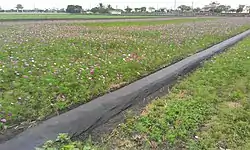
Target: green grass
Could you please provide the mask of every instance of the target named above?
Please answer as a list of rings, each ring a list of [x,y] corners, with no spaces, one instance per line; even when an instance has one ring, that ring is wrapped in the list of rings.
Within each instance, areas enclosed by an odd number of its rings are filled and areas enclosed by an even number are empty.
[[[75,106],[88,102],[94,98],[132,82],[160,68],[170,64],[175,61],[193,54],[198,51],[228,38],[249,28],[248,23],[246,19],[229,19],[225,20],[219,20],[182,22],[178,24],[142,25],[138,26],[102,27],[95,27],[53,23],[49,24],[32,24],[4,26],[0,36],[0,44],[1,49],[0,54],[0,97],[1,111],[0,118],[8,120],[1,125],[12,127],[21,126],[21,123],[27,125],[34,121],[39,121],[44,119],[50,115],[56,115]]]
[[[3,20],[27,19],[102,19],[119,18],[158,18],[162,16],[127,16],[109,15],[92,15],[74,14],[24,14],[26,13],[22,14],[21,13],[17,14],[13,13],[14,14],[8,13],[0,13],[0,21]]]

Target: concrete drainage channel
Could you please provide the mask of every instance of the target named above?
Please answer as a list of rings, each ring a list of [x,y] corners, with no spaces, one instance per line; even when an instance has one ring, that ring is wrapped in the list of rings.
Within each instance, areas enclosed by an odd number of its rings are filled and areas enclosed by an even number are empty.
[[[59,133],[69,133],[70,136],[78,136],[83,134],[87,135],[96,128],[102,125],[115,116],[130,107],[135,105],[144,100],[149,96],[155,93],[160,89],[169,85],[173,83],[178,77],[187,73],[191,71],[198,66],[205,60],[210,58],[214,55],[223,51],[241,40],[249,35],[250,35],[250,30],[244,32],[203,51],[186,58],[157,72],[152,74],[118,90],[93,100],[87,103],[65,113],[45,121],[35,127],[28,129],[10,140],[0,144],[0,150],[32,150],[36,147],[40,146],[48,140],[55,140]]]

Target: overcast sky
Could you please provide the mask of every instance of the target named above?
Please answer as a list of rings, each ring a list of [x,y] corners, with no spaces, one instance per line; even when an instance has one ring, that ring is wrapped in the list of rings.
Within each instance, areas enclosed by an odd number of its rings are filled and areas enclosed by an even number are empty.
[[[146,6],[147,7],[152,6],[156,8],[162,8],[160,7],[170,8],[174,8],[174,3],[175,0],[1,0],[0,5],[3,9],[10,9],[15,8],[16,4],[22,4],[26,9],[41,8],[66,8],[68,4],[72,4],[79,5],[83,6],[83,8],[88,8],[93,7],[99,4],[99,3],[103,3],[104,5],[111,4],[114,8],[118,7],[116,8],[124,9],[127,5],[133,8],[138,7]],[[180,0],[176,0],[177,5],[178,6],[182,4],[188,5],[192,6],[192,1],[193,1],[194,7],[201,7],[211,2],[211,0]],[[231,6],[236,8],[239,4],[250,5],[250,0],[217,0],[219,3],[224,4],[231,5]]]

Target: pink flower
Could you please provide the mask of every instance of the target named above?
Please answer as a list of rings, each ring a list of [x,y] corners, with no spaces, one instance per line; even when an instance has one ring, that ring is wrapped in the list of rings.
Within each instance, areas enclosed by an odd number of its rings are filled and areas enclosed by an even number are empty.
[[[8,121],[5,119],[1,119],[0,122],[5,123]]]
[[[91,69],[90,72],[91,75],[95,74],[94,73],[94,69]]]
[[[22,77],[28,79],[26,78],[30,78],[26,75],[23,75]]]

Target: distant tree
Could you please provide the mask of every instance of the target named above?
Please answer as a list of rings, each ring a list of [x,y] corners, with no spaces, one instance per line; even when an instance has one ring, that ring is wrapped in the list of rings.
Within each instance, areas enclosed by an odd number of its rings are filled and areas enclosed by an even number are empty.
[[[215,7],[217,7],[221,4],[217,2],[211,2],[209,5],[213,10],[217,8]]]
[[[170,9],[166,9],[166,12],[169,13],[173,10]]]
[[[99,8],[104,8],[104,5],[101,3],[99,3]]]
[[[250,12],[250,6],[246,6],[246,10],[247,10],[249,14]]]
[[[99,8],[98,12],[101,13],[108,13],[109,12],[108,8],[104,8],[106,7],[102,4],[104,3],[99,3]],[[111,5],[110,6],[111,8]]]
[[[57,9],[56,8],[52,8],[51,11],[53,13],[57,12]],[[76,12],[75,11],[75,13],[76,13]]]
[[[230,5],[226,5],[226,11],[228,12],[231,8],[231,6]]]
[[[160,8],[159,11],[161,12],[165,12],[166,8]]]
[[[174,12],[174,10],[172,9],[167,10],[170,12]]]
[[[126,11],[124,12],[130,13],[132,11],[132,7],[131,9],[128,5],[124,10]]]
[[[68,5],[66,11],[68,13],[81,13],[82,11],[82,6],[78,5]]]
[[[142,7],[140,8],[141,12],[146,12],[146,7]]]
[[[221,5],[217,6],[214,10],[214,12],[219,13],[224,12],[222,11],[227,12],[228,12],[231,7],[232,6]]]
[[[57,11],[60,13],[62,13],[66,12],[64,8],[62,8]]]
[[[244,9],[245,5],[239,5],[238,9],[236,11],[237,13],[241,13]]]
[[[182,12],[189,11],[191,10],[191,7],[190,6],[182,5],[181,5],[177,8],[180,9]]]
[[[73,5],[68,5],[66,11],[68,13],[75,13],[75,6]]]
[[[103,14],[107,13],[111,10],[115,10],[114,9],[109,3],[109,6],[108,4],[106,8],[103,4],[104,3],[98,3],[100,4],[96,7],[90,9],[91,12],[95,13],[99,13]]]
[[[154,12],[155,10],[155,8],[154,7],[150,7],[147,9],[151,12]]]
[[[141,9],[139,8],[134,8],[135,12],[140,12]]]
[[[97,7],[95,7],[90,10],[90,11],[94,13],[95,13],[99,12],[99,8]]]
[[[107,7],[108,10],[114,10],[114,8],[109,4]]]
[[[232,13],[236,12],[236,9],[230,9],[229,12],[233,12]]]
[[[200,12],[201,10],[201,8],[197,7],[198,8],[194,8],[193,11],[196,12]]]
[[[103,8],[99,8],[98,12],[104,14],[104,13],[108,13],[110,11],[107,9]]]
[[[78,5],[75,5],[75,13],[81,13],[83,9],[82,10],[82,6]]]
[[[17,4],[16,8],[18,13],[20,11],[18,10],[23,10],[24,6],[23,8],[22,4]]]
[[[49,9],[45,9],[44,12],[50,12],[50,10]]]

